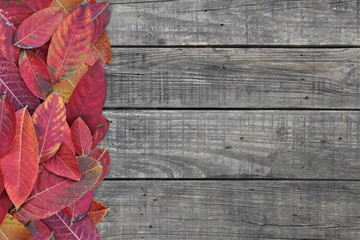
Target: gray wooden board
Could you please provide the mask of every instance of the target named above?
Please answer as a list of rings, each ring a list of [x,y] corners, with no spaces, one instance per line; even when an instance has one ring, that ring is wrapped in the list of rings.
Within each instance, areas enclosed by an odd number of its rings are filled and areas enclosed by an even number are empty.
[[[108,215],[99,226],[99,231],[105,240],[136,240],[140,239],[161,240],[209,239],[213,240],[234,239],[240,240],[259,239],[274,239],[353,240],[360,238],[360,182],[348,182],[330,181],[326,182],[310,181],[106,181],[97,189],[95,194],[96,198],[111,208]]]
[[[359,11],[360,7],[358,1],[340,0],[336,1],[330,0],[315,1],[311,0],[278,0],[274,1],[264,0],[175,0],[109,0],[112,4],[112,19],[108,28],[112,45],[133,45],[138,46],[161,45],[359,45]]]
[[[356,111],[223,111],[206,111],[190,110],[176,111],[164,110],[160,111],[152,110],[106,110],[104,115],[112,121],[109,132],[103,142],[103,146],[109,149],[112,159],[112,164],[108,178],[249,178],[350,179],[359,179],[360,165],[360,112]]]
[[[114,57],[113,64],[107,67],[107,77],[108,85],[106,107],[116,108],[122,107],[188,108],[343,108],[359,108],[359,84],[360,77],[359,65],[360,49],[268,49],[206,48],[113,48]]]

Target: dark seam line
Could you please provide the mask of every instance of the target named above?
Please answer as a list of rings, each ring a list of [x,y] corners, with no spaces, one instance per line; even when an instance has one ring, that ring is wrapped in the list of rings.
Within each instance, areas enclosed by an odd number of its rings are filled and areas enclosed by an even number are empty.
[[[360,45],[249,45],[235,44],[233,45],[230,44],[226,45],[112,45],[113,48],[261,48],[274,48],[278,49],[285,48],[291,48],[316,49],[323,49],[330,48],[328,49],[337,48],[360,48]]]
[[[325,182],[360,182],[360,179],[326,179],[328,178],[322,179],[315,179],[309,178],[311,179],[287,178],[106,178],[103,180],[108,181],[280,181],[291,181],[312,182],[316,182],[320,181]]]
[[[160,107],[162,108],[156,107],[104,107],[104,110],[112,110],[143,111],[149,110],[166,111],[170,110],[179,111],[340,111],[338,112],[345,111],[360,111],[360,108],[221,108],[217,107],[197,108],[191,108],[183,107],[185,108],[164,107]]]

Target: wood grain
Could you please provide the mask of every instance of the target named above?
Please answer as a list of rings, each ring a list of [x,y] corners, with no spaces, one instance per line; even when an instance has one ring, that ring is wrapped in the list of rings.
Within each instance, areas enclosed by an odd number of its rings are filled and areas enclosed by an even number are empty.
[[[110,208],[108,215],[100,224],[99,229],[104,239],[109,240],[146,239],[167,240],[208,239],[215,240],[232,239],[236,240],[263,239],[278,239],[297,240],[301,239],[332,240],[338,239],[347,240],[359,239],[360,231],[360,190],[358,182],[281,181],[132,181],[112,181],[102,183],[95,195]]]
[[[139,111],[129,111],[109,110],[104,113],[112,122],[109,131],[102,144],[111,151],[112,163],[108,178],[256,178],[329,179],[359,179],[360,165],[360,112],[356,111],[198,111],[159,111],[155,110]]]
[[[129,107],[184,108],[342,108],[360,108],[359,82],[360,78],[359,63],[360,49],[272,49],[200,48],[113,48],[114,57],[113,64],[107,67],[107,96],[106,107],[111,108]]]
[[[113,45],[140,46],[191,45],[195,46],[214,45],[353,45],[359,45],[359,2],[346,0],[323,0],[319,1],[307,0],[296,1],[292,0],[273,1],[265,0],[175,0],[111,0],[112,6],[112,19],[108,29],[110,33],[110,40]]]

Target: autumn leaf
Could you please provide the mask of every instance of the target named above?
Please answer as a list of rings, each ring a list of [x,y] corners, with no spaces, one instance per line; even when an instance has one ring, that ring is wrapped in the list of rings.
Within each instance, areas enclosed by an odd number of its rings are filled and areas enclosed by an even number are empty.
[[[13,106],[16,111],[28,105],[29,112],[33,112],[40,102],[39,99],[34,96],[29,90],[25,84],[16,65],[5,58],[0,57],[0,92],[5,92]]]
[[[56,91],[64,98],[64,102],[67,104],[76,86],[82,77],[87,73],[88,69],[88,65],[84,63],[72,77],[66,81],[55,83],[54,87],[53,87],[55,92]]]
[[[64,132],[63,141],[71,151],[75,154],[76,152],[75,153],[75,148],[73,144],[71,134],[71,130],[68,124],[66,123],[65,122],[65,127]]]
[[[40,220],[30,220],[25,226],[28,231],[33,235],[33,239],[32,237],[31,240],[38,240],[42,239],[47,240],[51,237],[52,233],[46,225]]]
[[[1,160],[1,166],[4,177],[4,183],[7,193],[17,209],[24,202],[31,192],[37,177],[39,160],[38,159],[39,154],[38,149],[38,144],[34,127],[31,117],[27,109],[24,108],[16,112],[16,130],[13,147],[11,149]]]
[[[55,175],[44,168],[40,168],[40,172],[38,177],[38,181],[29,197],[15,214],[17,218],[27,220],[41,219],[49,217],[64,208],[70,205],[82,197],[87,192],[94,187],[94,186],[101,174],[102,170],[101,166],[98,165],[98,161],[94,159],[86,157],[79,157],[78,159],[81,172],[81,177],[80,181],[75,181]]]
[[[47,64],[51,73],[56,81],[59,82],[71,79],[80,68],[85,61],[91,45],[92,31],[90,6],[78,6],[74,11],[69,14],[59,26],[52,37],[48,53]]]
[[[102,110],[104,105],[106,93],[106,85],[104,67],[104,63],[99,59],[96,64],[90,68],[86,75],[81,79],[70,98],[69,102],[67,106],[67,120],[70,126],[79,116],[83,119],[93,133],[96,128],[100,118],[102,114]]]
[[[109,170],[110,166],[110,156],[108,150],[104,149],[93,149],[88,156],[99,161],[102,165],[103,170],[101,175],[95,186],[96,187],[103,181]]]
[[[89,210],[88,211],[87,215],[93,223],[94,224],[96,225],[97,224],[104,218],[108,211],[108,208],[103,204],[95,200],[94,199],[91,205]]]
[[[35,96],[39,98],[44,99],[49,95],[52,90],[53,83],[52,78],[46,64],[36,55],[29,51],[25,50],[21,52],[19,60],[19,69],[25,83],[28,88]]]
[[[108,130],[109,126],[111,122],[107,118],[102,115],[93,134],[92,135],[92,149],[94,148],[102,141]]]
[[[111,14],[109,2],[100,2],[102,3],[97,3],[90,5],[91,12],[94,32],[92,42],[96,41],[101,35],[105,30],[106,27],[110,21]]]
[[[80,220],[85,217],[87,213],[90,208],[94,194],[94,190],[92,189],[88,192],[82,197],[74,203],[64,209],[65,212],[70,219],[71,222],[75,222]]]
[[[35,128],[37,134],[37,138],[39,143],[39,155],[41,159],[41,162],[47,161],[49,159],[56,153],[60,146],[62,141],[65,127],[66,117],[66,110],[65,105],[61,96],[55,93],[51,93],[46,99],[35,111],[32,118]]]
[[[92,144],[92,139],[90,130],[84,121],[80,118],[78,118],[72,125],[71,129],[71,133],[72,141],[74,145],[76,153],[80,155],[80,156],[84,156],[89,154]]]
[[[15,45],[19,47],[28,49],[35,48],[39,47],[43,45],[48,41],[49,41],[57,27],[61,23],[63,19],[62,13],[59,8],[46,8],[35,13],[26,19],[21,23],[15,36]]]
[[[81,239],[92,240],[102,240],[99,233],[95,226],[86,215],[82,220],[72,223],[64,211],[60,211],[60,212],[50,217],[42,220],[48,226],[50,230],[54,231],[54,237],[58,240],[77,240]]]
[[[53,1],[51,0],[23,0],[28,6],[31,6],[37,10],[39,10],[49,7],[50,3]]]
[[[0,158],[9,150],[13,142],[15,135],[15,130],[16,122],[15,113],[14,109],[6,95],[5,94],[0,97],[0,140],[1,138],[0,145]]]
[[[7,214],[10,207],[11,207],[12,203],[7,194],[6,191],[3,191],[0,196],[0,224],[2,223],[5,218],[6,214]],[[0,235],[0,240],[1,238],[1,233]]]
[[[112,51],[110,43],[107,35],[104,31],[103,33],[91,46],[91,48],[89,52],[88,57],[86,61],[90,66],[94,65],[99,58],[106,63],[111,63],[112,61]]]
[[[23,1],[15,0],[1,0],[0,3],[0,8],[1,10],[0,15],[0,19],[2,19],[6,21],[7,25],[16,27],[17,28],[20,24],[22,22],[32,14],[36,11],[24,2]]]
[[[6,216],[4,220],[0,226],[0,239],[3,240],[29,240],[32,236],[30,232],[26,229],[22,223],[21,223],[10,214],[6,214]]]
[[[83,0],[54,0],[50,3],[50,7],[58,7],[62,9],[64,16],[68,15],[77,5],[83,2]]]
[[[20,51],[21,50],[17,47],[13,47],[13,41],[16,30],[16,28],[11,25],[7,25],[10,24],[3,19],[2,19],[0,14],[0,46],[2,46],[0,49],[0,57],[4,57],[15,63],[17,63],[19,57]]]
[[[80,180],[81,174],[78,163],[78,161],[74,152],[63,142],[60,147],[59,151],[49,160],[44,163],[43,164],[44,167],[51,172],[59,176],[65,177],[74,180]]]

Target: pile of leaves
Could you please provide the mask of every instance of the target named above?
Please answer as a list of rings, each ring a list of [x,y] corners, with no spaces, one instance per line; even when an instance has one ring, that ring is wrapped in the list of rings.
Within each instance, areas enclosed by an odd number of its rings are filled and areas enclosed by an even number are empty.
[[[75,0],[0,0],[0,94],[0,161],[0,239],[34,239],[38,240],[53,239],[101,239],[96,224],[107,214],[107,208],[101,203],[93,199],[94,189],[101,183],[108,171],[110,163],[109,152],[105,149],[96,148],[105,136],[110,122],[102,114],[106,92],[105,64],[111,62],[111,48],[105,29],[110,19],[110,8],[107,2]]]

